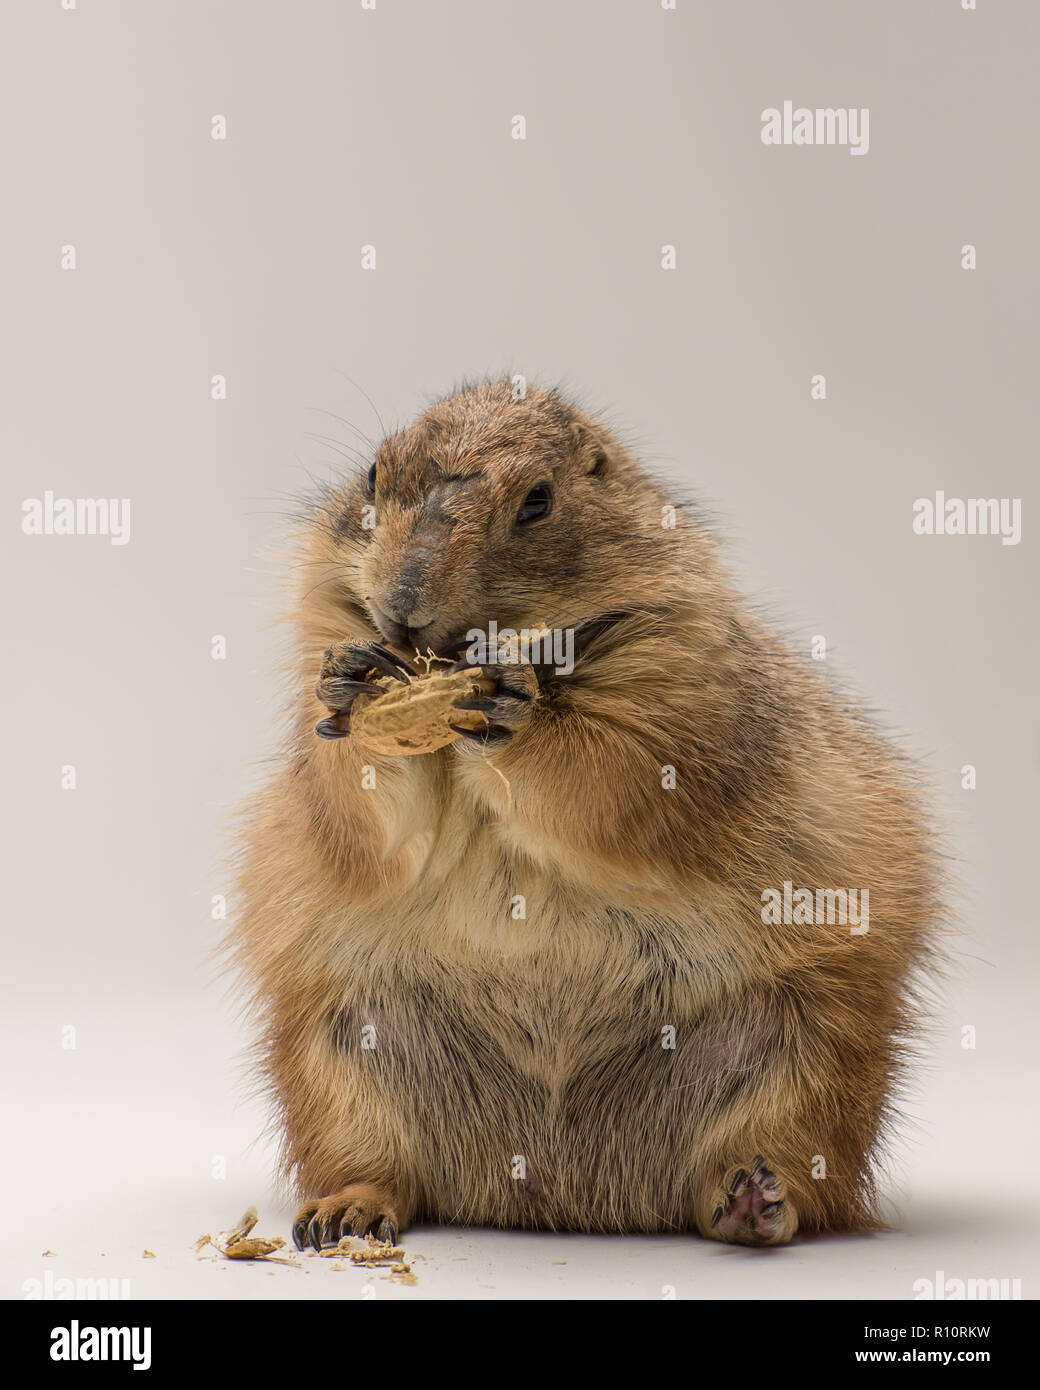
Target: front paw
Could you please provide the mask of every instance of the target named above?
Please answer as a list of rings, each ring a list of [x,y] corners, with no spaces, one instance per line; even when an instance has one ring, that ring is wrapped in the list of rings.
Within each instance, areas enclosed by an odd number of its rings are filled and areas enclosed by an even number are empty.
[[[383,689],[365,678],[374,670],[407,684],[410,677],[418,674],[414,668],[386,648],[376,643],[365,644],[348,641],[336,644],[325,651],[316,690],[317,698],[330,710],[330,717],[319,722],[315,729],[317,735],[325,739],[345,738],[350,732],[350,712],[354,699],[361,693],[381,694]]]
[[[481,666],[481,675],[493,686],[487,694],[456,701],[453,708],[484,713],[488,722],[486,728],[474,731],[452,724],[451,728],[461,735],[460,744],[484,746],[505,741],[525,727],[532,717],[539,692],[539,683],[533,667],[525,664]]]

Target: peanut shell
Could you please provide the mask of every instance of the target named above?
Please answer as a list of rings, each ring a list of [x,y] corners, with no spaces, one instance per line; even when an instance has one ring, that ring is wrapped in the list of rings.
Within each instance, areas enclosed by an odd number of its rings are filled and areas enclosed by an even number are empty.
[[[383,689],[382,695],[362,694],[355,699],[351,708],[350,733],[365,747],[376,753],[392,756],[411,756],[435,751],[461,737],[450,726],[476,731],[487,727],[487,718],[481,711],[454,709],[456,700],[473,698],[490,693],[493,687],[477,666],[455,672],[441,671],[434,668],[409,680],[407,685],[378,672],[370,672],[366,678]]]

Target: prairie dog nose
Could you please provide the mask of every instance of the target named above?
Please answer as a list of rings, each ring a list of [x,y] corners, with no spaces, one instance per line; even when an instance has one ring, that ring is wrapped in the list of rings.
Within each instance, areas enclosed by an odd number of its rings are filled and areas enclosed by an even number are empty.
[[[382,604],[383,611],[393,621],[406,628],[419,629],[432,620],[435,615],[434,609],[426,600],[426,584],[413,572],[404,572],[395,582],[388,591]]]

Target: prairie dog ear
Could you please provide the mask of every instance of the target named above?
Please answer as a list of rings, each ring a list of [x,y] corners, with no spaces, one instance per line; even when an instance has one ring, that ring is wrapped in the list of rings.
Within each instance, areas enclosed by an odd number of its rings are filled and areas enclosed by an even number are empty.
[[[572,424],[571,429],[575,453],[584,473],[591,476],[601,476],[610,471],[612,460],[611,444],[608,434],[598,426],[589,421],[583,421]]]

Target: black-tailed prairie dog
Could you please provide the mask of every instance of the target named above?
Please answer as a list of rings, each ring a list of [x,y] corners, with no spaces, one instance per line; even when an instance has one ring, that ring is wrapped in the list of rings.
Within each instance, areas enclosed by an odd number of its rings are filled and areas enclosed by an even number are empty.
[[[234,950],[252,988],[262,1066],[283,1122],[285,1164],[302,1200],[294,1231],[298,1245],[334,1242],[345,1232],[390,1237],[414,1221],[597,1231],[690,1231],[717,1240],[773,1245],[802,1233],[876,1224],[875,1161],[917,1011],[915,983],[933,956],[938,862],[914,770],[823,675],[758,620],[720,567],[714,538],[655,482],[607,429],[552,391],[515,392],[506,380],[461,390],[382,443],[366,466],[318,499],[300,537],[293,612],[293,729],[271,780],[246,810]],[[378,699],[400,687],[397,705],[423,704],[425,725],[401,748],[390,699],[366,737]],[[543,636],[543,647],[502,646],[472,653],[474,632]]]

